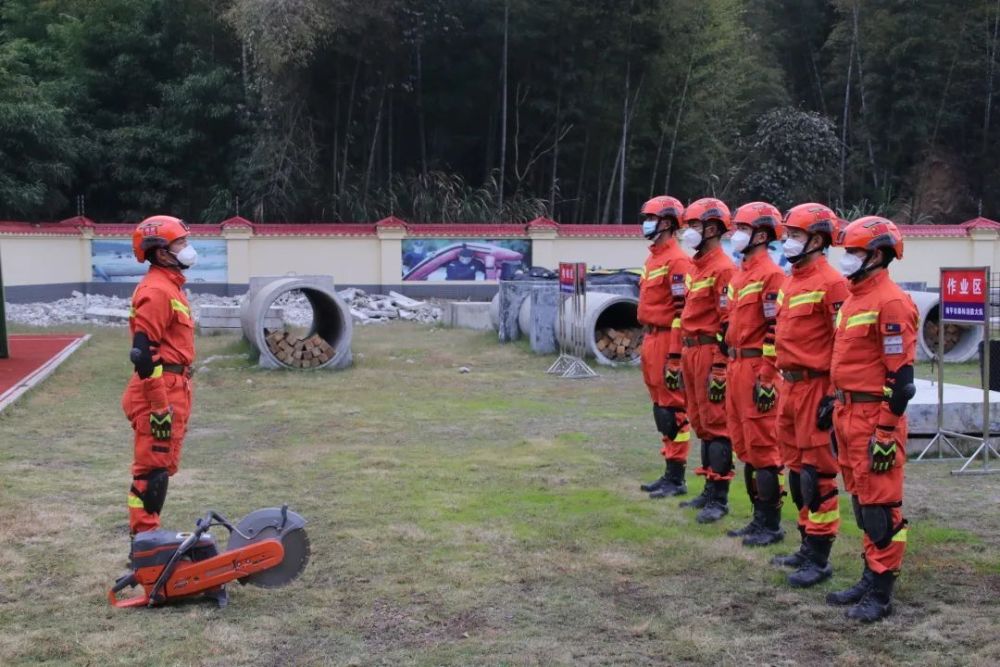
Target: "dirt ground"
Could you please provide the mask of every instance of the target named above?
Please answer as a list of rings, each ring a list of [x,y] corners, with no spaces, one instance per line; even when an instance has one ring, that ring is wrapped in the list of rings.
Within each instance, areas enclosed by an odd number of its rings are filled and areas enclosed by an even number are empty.
[[[747,665],[1000,665],[1000,509],[1000,476],[953,477],[947,462],[908,465],[905,511],[911,522],[905,570],[898,584],[897,614],[876,626],[859,627],[822,602],[827,591],[853,583],[860,573],[860,536],[845,502],[843,532],[834,549],[835,578],[814,590],[792,591],[768,559],[795,544],[748,551],[723,533],[746,522],[750,508],[734,486],[732,514],[717,525],[701,526],[674,501],[651,501],[637,489],[639,481],[655,478],[662,468],[649,403],[637,369],[602,369],[598,379],[572,382],[544,375],[551,358],[532,356],[524,345],[498,346],[492,334],[396,324],[355,329],[355,368],[339,373],[265,372],[238,356],[216,359],[197,375],[196,407],[180,473],[172,480],[164,514],[165,526],[184,531],[208,507],[237,518],[258,507],[288,503],[307,518],[313,558],[301,579],[281,591],[235,586],[225,611],[201,601],[152,610],[112,610],[105,599],[107,588],[122,571],[127,551],[126,497],[131,435],[118,403],[129,370],[125,332],[104,329],[41,386],[0,417],[0,664],[137,665]],[[199,338],[199,356],[238,355],[244,351],[233,337]],[[794,532],[790,502],[784,526]]]

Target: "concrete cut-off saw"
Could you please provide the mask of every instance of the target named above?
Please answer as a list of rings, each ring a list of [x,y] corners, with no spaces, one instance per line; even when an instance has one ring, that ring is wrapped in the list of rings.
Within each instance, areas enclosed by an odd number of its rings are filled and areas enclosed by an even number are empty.
[[[279,508],[267,508],[254,511],[234,526],[223,516],[211,510],[197,521],[195,531],[178,533],[160,529],[136,534],[133,544],[130,571],[118,579],[108,594],[109,603],[116,607],[151,607],[182,598],[203,595],[214,600],[221,606],[226,606],[229,598],[224,585],[232,580],[267,588],[279,587],[289,583],[303,571],[309,559],[310,544],[304,528],[306,520],[285,505]],[[207,531],[214,526],[224,526],[230,534],[226,550],[220,553],[213,536]],[[143,595],[119,599],[118,594],[126,588],[133,588],[138,585],[143,587]]]

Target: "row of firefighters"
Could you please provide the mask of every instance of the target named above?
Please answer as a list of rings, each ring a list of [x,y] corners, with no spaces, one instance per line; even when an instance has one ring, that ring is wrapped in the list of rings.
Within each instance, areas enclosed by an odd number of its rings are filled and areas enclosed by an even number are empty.
[[[732,212],[720,199],[704,198],[685,206],[676,198],[661,195],[643,205],[643,235],[652,242],[641,276],[638,317],[646,332],[642,347],[642,372],[652,403],[656,427],[662,438],[663,476],[641,487],[652,499],[687,495],[685,472],[692,432],[701,443],[695,474],[704,478],[703,491],[680,504],[698,510],[697,522],[710,524],[726,516],[731,482],[739,473],[734,457],[741,463],[743,484],[754,509],[750,523],[728,533],[748,546],[763,546],[782,541],[781,508],[787,494],[798,509],[797,527],[801,540],[799,551],[772,559],[774,564],[790,568],[789,585],[809,588],[831,577],[830,551],[841,524],[838,473],[852,502],[854,519],[863,532],[863,573],[855,586],[826,595],[829,604],[848,607],[847,617],[867,623],[890,615],[893,586],[901,568],[907,537],[902,501],[907,425],[905,409],[914,392],[913,370],[918,313],[910,297],[888,277],[887,265],[903,257],[903,238],[893,222],[873,215],[844,224],[829,207],[811,202],[794,206],[783,216],[773,205],[754,201]],[[778,240],[792,268],[788,276],[772,259],[767,246]],[[833,244],[844,248],[838,271],[828,263],[824,251]],[[737,268],[720,246],[724,235],[743,259]],[[680,245],[695,251],[692,258]]]
[[[748,546],[772,544],[784,538],[779,515],[787,493],[798,509],[799,551],[775,561],[794,570],[788,577],[792,586],[810,587],[832,576],[829,554],[840,525],[837,478],[841,474],[864,538],[864,569],[858,584],[826,597],[833,604],[850,606],[848,617],[871,622],[890,614],[892,589],[902,564],[907,532],[901,509],[907,428],[905,410],[912,395],[917,312],[909,296],[890,280],[885,267],[903,256],[903,238],[893,222],[873,215],[843,225],[830,208],[812,203],[797,205],[782,216],[773,205],[757,202],[742,206],[733,213],[718,198],[699,199],[686,208],[674,197],[660,196],[643,205],[643,234],[653,243],[642,272],[638,316],[646,331],[642,349],[642,367],[661,441],[666,470],[660,478],[642,487],[653,499],[687,495],[685,471],[692,431],[702,443],[696,474],[705,477],[703,492],[681,505],[698,509],[698,522],[715,522],[727,514],[730,483],[737,474],[733,455],[743,464],[743,483],[755,510],[748,526],[730,532]],[[158,528],[169,479],[177,470],[191,406],[191,365],[194,360],[194,322],[183,290],[185,270],[197,260],[186,223],[170,216],[155,216],[140,223],[132,234],[135,258],[152,266],[133,294],[130,322],[134,368],[121,404],[135,432],[131,487],[128,496],[131,534]],[[792,269],[788,277],[771,259],[767,246],[780,239]],[[828,264],[823,251],[835,243],[845,249],[839,272]],[[743,258],[738,270],[720,246],[725,235]],[[690,258],[679,242],[695,251]]]

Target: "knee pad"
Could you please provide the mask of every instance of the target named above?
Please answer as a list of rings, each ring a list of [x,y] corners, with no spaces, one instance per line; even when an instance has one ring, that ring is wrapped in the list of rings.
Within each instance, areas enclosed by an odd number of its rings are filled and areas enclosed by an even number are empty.
[[[757,483],[755,480],[755,468],[750,464],[744,464],[744,480],[748,496],[752,499],[757,498]]]
[[[145,492],[139,493],[135,493],[143,500],[144,509],[147,513],[154,514],[159,514],[165,502],[169,481],[169,474],[167,469],[155,469],[149,473],[135,479],[144,479],[147,483]]]
[[[756,475],[757,497],[763,503],[770,506],[776,505],[780,499],[779,469],[776,467],[759,468]]]
[[[679,429],[674,408],[667,408],[654,403],[653,408],[654,419],[657,429],[661,434],[673,440],[677,436]]]
[[[801,484],[801,477],[800,473],[794,471],[790,471],[788,476],[789,482],[789,489],[792,500],[796,507],[801,510],[804,505]]]
[[[802,501],[804,506],[808,506],[814,512],[818,509],[819,489],[819,476],[815,466],[809,465],[803,465],[800,474],[800,484]]]
[[[859,499],[857,495],[852,495],[851,498],[853,510],[857,525],[859,529],[864,530],[864,523],[862,509]]]
[[[732,470],[733,465],[732,456],[732,446],[730,440],[723,438],[718,438],[710,441],[707,448],[709,467],[717,474],[721,476],[728,475]]]
[[[864,524],[863,530],[879,549],[883,549],[889,545],[893,536],[896,532],[893,528],[891,507],[883,505],[861,505],[861,511]]]

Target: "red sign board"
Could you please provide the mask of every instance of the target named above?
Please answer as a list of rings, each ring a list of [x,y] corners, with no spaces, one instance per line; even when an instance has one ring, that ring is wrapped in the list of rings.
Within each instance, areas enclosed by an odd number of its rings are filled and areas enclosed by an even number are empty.
[[[988,272],[986,267],[976,268],[941,268],[940,295],[940,304],[941,320],[948,321],[974,323],[982,323],[986,322],[988,288],[987,281]]]
[[[579,263],[559,262],[559,279],[560,291],[566,293],[572,293],[576,292],[581,293],[585,291],[586,275],[586,263]]]

